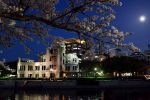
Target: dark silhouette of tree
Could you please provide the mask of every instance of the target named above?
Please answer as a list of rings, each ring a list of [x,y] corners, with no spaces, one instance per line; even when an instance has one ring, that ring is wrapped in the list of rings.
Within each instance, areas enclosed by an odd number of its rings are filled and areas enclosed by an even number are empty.
[[[93,72],[94,70],[94,68],[99,68],[100,66],[100,62],[96,61],[88,60],[83,60],[80,64],[79,62],[80,69],[84,72]]]
[[[122,73],[127,72],[131,72],[136,74],[138,72],[143,72],[147,70],[144,68],[147,64],[147,63],[146,61],[133,58],[133,57],[122,56],[120,57],[116,57],[105,59],[102,63],[102,67],[101,67],[107,74],[107,72],[111,73],[115,72]]]

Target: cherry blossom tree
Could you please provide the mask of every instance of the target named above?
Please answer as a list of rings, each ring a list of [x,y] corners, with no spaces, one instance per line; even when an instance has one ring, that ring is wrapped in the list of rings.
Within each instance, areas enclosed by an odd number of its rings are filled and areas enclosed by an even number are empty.
[[[127,32],[120,32],[115,26],[111,26],[111,21],[115,19],[115,12],[112,8],[114,7],[112,6],[120,6],[121,2],[118,0],[0,0],[0,46],[6,47],[10,47],[14,45],[15,44],[14,40],[19,40],[25,47],[26,41],[34,41],[35,36],[40,38],[41,42],[45,43],[46,39],[47,38],[51,38],[51,30],[56,29],[60,29],[64,30],[68,32],[73,32],[78,34],[79,38],[86,39],[84,40],[89,41],[89,47],[93,47],[93,45],[98,48],[101,46],[105,47],[105,44],[113,44],[118,46],[122,46],[123,44],[124,38],[129,35],[131,34]],[[60,6],[63,1],[63,6],[64,7]]]

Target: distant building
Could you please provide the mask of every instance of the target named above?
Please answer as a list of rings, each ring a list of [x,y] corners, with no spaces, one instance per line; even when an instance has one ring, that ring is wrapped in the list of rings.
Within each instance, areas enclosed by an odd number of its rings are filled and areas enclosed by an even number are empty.
[[[145,50],[144,52],[146,62],[147,60],[150,65],[150,43],[148,46],[148,50]]]
[[[86,45],[84,40],[76,39],[77,38],[72,38],[70,39],[66,39],[64,40],[66,48],[66,54],[71,53],[76,53],[79,58],[82,58],[82,56],[85,52]]]
[[[117,48],[113,48],[108,50],[109,57],[113,57],[117,56],[118,57],[122,55],[121,53],[121,49]]]
[[[69,53],[71,54],[66,54],[65,58],[66,64],[65,63],[66,69],[65,71],[68,72],[79,72],[79,64],[80,60],[75,53]]]
[[[139,52],[133,52],[130,56],[140,60],[145,60],[145,57],[143,53]]]
[[[18,62],[17,69],[17,77],[20,78],[45,78],[47,79],[52,78],[56,78],[63,77],[63,72],[78,72],[79,70],[79,60],[80,60],[76,54],[77,53],[70,53],[66,54],[66,48],[64,43],[63,41],[61,42],[57,42],[52,44],[51,47],[47,48],[46,53],[40,56],[40,61],[38,62],[32,61],[34,60],[26,59],[21,59],[20,57]]]

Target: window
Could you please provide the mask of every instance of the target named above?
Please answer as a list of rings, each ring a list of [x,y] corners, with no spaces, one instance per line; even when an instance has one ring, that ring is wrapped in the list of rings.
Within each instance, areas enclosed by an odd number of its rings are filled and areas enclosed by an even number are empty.
[[[70,66],[66,66],[66,71],[70,71]]]
[[[71,45],[66,45],[67,47],[71,47]]]
[[[45,62],[46,61],[45,57],[43,57],[41,58],[42,62]]]
[[[24,78],[24,74],[20,74],[20,78]]]
[[[63,60],[63,65],[64,63],[64,58]]]
[[[52,57],[50,55],[50,61],[52,61]]]
[[[39,78],[39,74],[37,74],[36,73],[35,78]]]
[[[73,71],[75,69],[73,65]]]
[[[77,62],[77,59],[75,58],[73,58],[73,62]]]
[[[32,74],[28,74],[28,78],[32,78]]]
[[[28,68],[28,72],[29,71],[33,70],[33,66],[30,66],[29,64]]]
[[[35,70],[40,70],[40,66],[35,66]]]
[[[78,44],[73,44],[73,47],[76,47],[77,45]]]
[[[75,57],[75,62],[77,62],[77,59]]]
[[[75,70],[77,70],[77,66],[75,66]]]
[[[51,48],[50,53],[53,54],[53,50]]]
[[[53,65],[50,65],[50,69],[53,69]]]
[[[70,63],[70,60],[66,60],[66,63]]]
[[[73,66],[73,70],[77,70],[77,66]]]
[[[81,45],[78,45],[78,48],[81,48]]]
[[[46,70],[46,66],[42,66],[42,70]]]
[[[46,75],[44,74],[42,74],[42,76],[44,79]]]
[[[21,66],[20,67],[20,71],[25,71],[25,65]]]

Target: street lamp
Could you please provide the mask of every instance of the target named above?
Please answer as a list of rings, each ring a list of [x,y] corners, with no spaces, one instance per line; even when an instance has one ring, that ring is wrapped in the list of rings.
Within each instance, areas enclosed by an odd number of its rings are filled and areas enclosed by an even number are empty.
[[[95,71],[97,71],[97,68],[94,68]]]
[[[96,67],[94,68],[95,74],[95,78],[97,78],[96,72],[97,74],[97,68]]]

